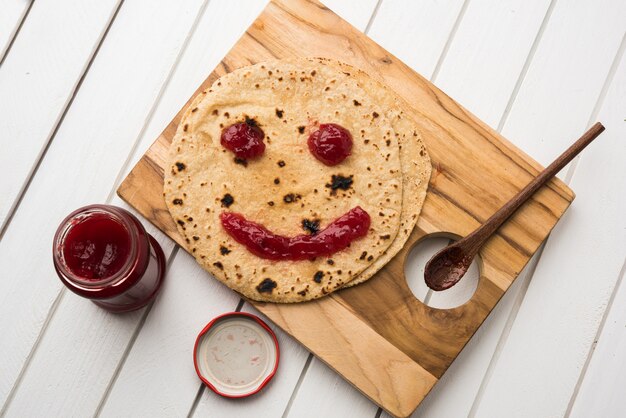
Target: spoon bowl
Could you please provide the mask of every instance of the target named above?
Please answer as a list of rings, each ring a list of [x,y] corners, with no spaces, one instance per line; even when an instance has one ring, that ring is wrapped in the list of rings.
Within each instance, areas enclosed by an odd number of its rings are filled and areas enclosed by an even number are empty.
[[[463,248],[460,247],[457,242],[437,252],[428,262],[425,267],[424,278],[429,288],[438,291],[443,291],[455,285],[467,272],[472,262],[474,256],[468,257]]]

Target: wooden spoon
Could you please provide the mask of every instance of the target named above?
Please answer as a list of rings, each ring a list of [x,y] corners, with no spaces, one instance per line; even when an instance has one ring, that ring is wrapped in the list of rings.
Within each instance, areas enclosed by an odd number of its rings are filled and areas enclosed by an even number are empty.
[[[606,129],[601,123],[597,122],[581,137],[515,196],[495,213],[481,226],[465,237],[441,250],[432,257],[425,266],[424,276],[427,286],[436,291],[445,290],[455,285],[464,275],[481,247],[512,214],[540,188],[544,185],[599,135]]]

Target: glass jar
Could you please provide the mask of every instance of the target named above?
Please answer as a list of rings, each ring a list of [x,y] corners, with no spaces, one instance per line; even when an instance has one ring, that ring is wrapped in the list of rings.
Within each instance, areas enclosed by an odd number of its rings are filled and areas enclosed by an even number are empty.
[[[165,270],[165,257],[160,245],[145,229],[138,219],[126,210],[115,206],[95,204],[83,207],[73,212],[62,221],[54,236],[53,249],[53,259],[55,270],[65,286],[78,295],[90,299],[96,304],[112,312],[124,312],[138,309],[146,305],[155,298],[163,281]]]

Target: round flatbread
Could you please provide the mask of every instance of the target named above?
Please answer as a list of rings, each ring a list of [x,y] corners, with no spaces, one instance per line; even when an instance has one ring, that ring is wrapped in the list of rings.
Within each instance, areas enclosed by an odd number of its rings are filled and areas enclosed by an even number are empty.
[[[350,74],[322,60],[302,59],[261,63],[237,70],[217,80],[212,87],[194,100],[183,117],[173,141],[165,177],[164,196],[170,212],[187,244],[187,248],[204,268],[230,287],[254,300],[277,302],[298,302],[323,296],[350,282],[389,250],[400,229],[403,193],[403,178],[399,141],[387,108]],[[292,236],[306,233],[302,227],[303,220],[318,220],[322,228],[357,206],[363,208],[372,217],[369,233],[363,238],[353,241],[350,247],[331,256],[302,261],[273,261],[257,257],[227,234],[220,224],[219,214],[225,211],[236,212],[278,234]],[[322,164],[308,150],[307,137],[321,123],[336,123],[351,131],[354,142],[351,155],[339,165],[331,167]],[[266,149],[262,156],[245,162],[238,160],[219,143],[223,128],[246,119],[253,119],[264,131]],[[347,190],[329,188],[333,175],[351,179],[352,183]],[[226,195],[232,197],[232,203],[225,204]]]

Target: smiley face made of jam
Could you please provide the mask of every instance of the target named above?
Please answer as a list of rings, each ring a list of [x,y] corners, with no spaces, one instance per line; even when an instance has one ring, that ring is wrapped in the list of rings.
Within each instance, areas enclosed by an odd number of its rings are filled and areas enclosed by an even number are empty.
[[[234,71],[216,80],[211,88],[197,96],[182,119],[170,149],[170,158],[165,175],[164,194],[168,208],[190,252],[202,266],[228,286],[255,300],[282,302],[295,302],[323,296],[348,283],[383,255],[398,234],[402,207],[403,174],[400,159],[400,135],[394,131],[391,116],[398,114],[376,102],[355,78],[328,65],[313,61],[290,63],[278,61],[259,64]]]
[[[370,215],[358,205],[320,230],[318,220],[302,219],[303,228],[310,234],[303,234],[290,237],[276,234],[256,222],[248,220],[241,214],[230,212],[220,213],[221,224],[231,237],[259,257],[274,260],[304,260],[324,256],[329,256],[348,247],[352,241],[367,235],[371,222]],[[353,143],[352,136],[348,130],[336,124],[321,124],[308,138],[308,147],[312,155],[327,166],[337,166],[350,155]],[[220,144],[232,152],[241,162],[261,157],[265,149],[264,139],[265,135],[263,131],[254,120],[246,117],[244,122],[235,123],[223,129]],[[331,184],[327,185],[334,191],[338,189],[348,190],[352,183],[352,179],[333,175]],[[293,195],[286,195],[284,199],[293,200]]]

